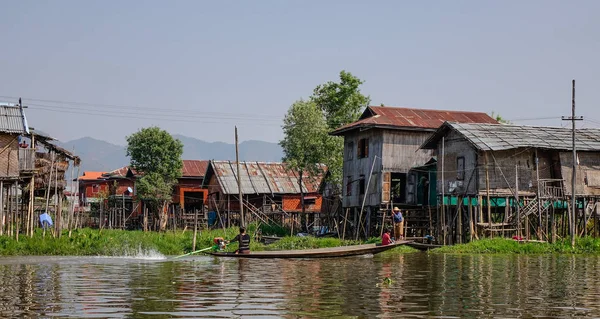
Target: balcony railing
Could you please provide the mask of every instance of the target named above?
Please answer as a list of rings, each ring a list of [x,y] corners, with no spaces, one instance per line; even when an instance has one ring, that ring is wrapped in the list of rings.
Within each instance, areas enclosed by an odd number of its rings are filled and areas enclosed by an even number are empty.
[[[18,150],[19,164],[19,170],[22,171],[33,171],[35,168],[35,149],[33,148],[19,148]]]
[[[564,189],[563,180],[559,179],[540,179],[539,183],[540,189],[540,198],[564,198]]]

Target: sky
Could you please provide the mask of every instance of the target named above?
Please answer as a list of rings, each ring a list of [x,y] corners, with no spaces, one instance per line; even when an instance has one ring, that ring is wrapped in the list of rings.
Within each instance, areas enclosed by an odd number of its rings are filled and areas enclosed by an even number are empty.
[[[295,100],[309,97],[317,85],[338,79],[340,70],[348,71],[365,81],[360,92],[370,96],[372,105],[404,106],[417,108],[495,112],[517,124],[569,126],[560,116],[571,114],[571,80],[576,79],[577,115],[585,116],[579,127],[600,127],[600,5],[600,1],[515,1],[334,1],[280,1],[16,1],[0,0],[0,102],[15,102],[22,96],[30,126],[66,141],[88,136],[124,146],[126,136],[144,127],[156,125],[170,132],[209,141],[234,142],[234,126],[238,125],[240,140],[278,142],[282,137],[281,123],[288,108]]]

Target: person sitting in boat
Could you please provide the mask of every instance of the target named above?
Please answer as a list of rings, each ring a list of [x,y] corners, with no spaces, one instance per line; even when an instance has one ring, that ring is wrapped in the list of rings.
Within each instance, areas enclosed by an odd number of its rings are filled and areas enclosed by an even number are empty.
[[[394,242],[391,238],[390,234],[391,230],[389,228],[385,228],[384,232],[382,236],[382,246],[393,244]]]
[[[238,249],[234,252],[237,254],[249,254],[250,252],[250,236],[246,233],[246,229],[244,227],[240,227],[239,230],[239,234],[233,239],[227,242],[229,243],[238,241],[236,242],[240,243]]]
[[[393,220],[394,228],[394,235],[396,240],[403,239],[404,235],[404,228],[403,230],[404,222],[402,213],[398,207],[394,207],[392,216]]]

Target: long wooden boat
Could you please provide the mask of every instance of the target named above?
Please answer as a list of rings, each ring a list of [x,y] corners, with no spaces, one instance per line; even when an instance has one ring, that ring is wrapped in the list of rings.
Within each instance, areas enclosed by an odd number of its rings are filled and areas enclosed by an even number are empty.
[[[443,245],[432,244],[422,243],[411,241],[409,242],[407,242],[406,245],[413,248],[424,251],[432,249],[437,248],[443,247]]]
[[[327,248],[310,249],[300,250],[259,251],[254,251],[248,254],[238,254],[226,252],[209,252],[207,253],[214,256],[223,257],[246,258],[260,258],[264,259],[273,258],[326,258],[345,257],[372,254],[377,254],[382,252],[408,243],[408,241],[400,241],[393,244],[383,246],[379,244],[370,244],[346,246]]]

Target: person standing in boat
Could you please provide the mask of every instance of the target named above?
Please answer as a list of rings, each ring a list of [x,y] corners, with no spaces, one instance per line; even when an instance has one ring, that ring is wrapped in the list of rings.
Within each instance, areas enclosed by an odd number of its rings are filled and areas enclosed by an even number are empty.
[[[404,219],[402,213],[398,207],[394,207],[392,216],[393,220],[394,228],[394,235],[396,240],[399,240],[404,238]]]
[[[244,227],[240,227],[239,230],[239,234],[233,239],[227,242],[229,243],[238,241],[239,245],[238,250],[236,250],[235,254],[249,254],[250,252],[250,236],[246,233],[246,229]]]

